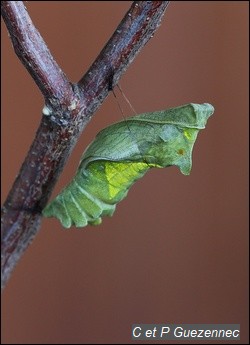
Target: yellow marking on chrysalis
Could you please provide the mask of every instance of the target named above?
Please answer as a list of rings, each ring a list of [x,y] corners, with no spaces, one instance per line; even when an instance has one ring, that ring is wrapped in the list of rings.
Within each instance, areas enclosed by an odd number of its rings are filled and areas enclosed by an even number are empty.
[[[184,130],[184,135],[189,141],[191,139],[192,135],[189,131],[190,130]]]
[[[108,183],[109,194],[110,198],[116,197],[118,193],[120,193],[122,189],[127,190],[137,177],[139,175],[149,167],[146,163],[134,163],[126,162],[122,163],[118,162],[109,162],[105,164],[105,170],[106,176]]]

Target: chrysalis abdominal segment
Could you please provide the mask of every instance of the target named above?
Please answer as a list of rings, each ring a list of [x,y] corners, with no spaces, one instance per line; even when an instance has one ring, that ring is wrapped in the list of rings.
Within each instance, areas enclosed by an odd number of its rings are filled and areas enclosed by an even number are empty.
[[[75,177],[69,184],[43,211],[44,217],[57,217],[66,229],[74,225],[78,227],[100,224],[102,216],[111,216],[114,212],[117,203],[126,196],[130,187],[152,167],[162,168],[174,165],[179,167],[180,171],[187,176],[190,172],[192,163],[191,158],[193,146],[199,130],[205,128],[207,120],[214,112],[214,108],[209,104],[190,104],[162,111],[142,114],[128,118],[124,121],[116,123],[104,129],[98,133],[95,139],[87,148],[82,157]]]

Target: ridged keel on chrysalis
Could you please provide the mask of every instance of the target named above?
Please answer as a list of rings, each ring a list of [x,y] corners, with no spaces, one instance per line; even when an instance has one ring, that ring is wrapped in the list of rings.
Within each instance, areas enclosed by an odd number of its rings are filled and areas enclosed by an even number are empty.
[[[68,228],[72,226],[83,227],[88,224],[95,225],[100,224],[103,216],[112,216],[115,210],[116,204],[126,196],[130,187],[152,167],[162,168],[175,165],[179,167],[180,171],[186,176],[190,173],[192,162],[191,158],[193,146],[199,130],[205,128],[207,120],[214,112],[213,106],[209,104],[191,104],[161,111],[142,114],[135,116],[109,126],[98,133],[95,139],[88,147],[83,155],[75,177],[63,190],[43,211],[44,217],[57,217],[64,227]]]

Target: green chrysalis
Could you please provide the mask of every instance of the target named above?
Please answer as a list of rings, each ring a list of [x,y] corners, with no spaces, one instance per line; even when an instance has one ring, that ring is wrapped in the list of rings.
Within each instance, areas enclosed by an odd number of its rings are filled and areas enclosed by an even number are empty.
[[[100,224],[103,216],[112,216],[117,203],[126,197],[129,188],[151,168],[162,168],[174,165],[179,167],[180,171],[186,176],[190,173],[192,162],[191,158],[193,146],[199,130],[204,128],[208,119],[214,112],[213,106],[207,103],[201,104],[190,104],[162,111],[141,114],[111,125],[98,133],[95,139],[87,148],[82,157],[75,177],[62,191],[43,211],[44,217],[55,217],[59,219],[64,227],[68,228],[72,226],[83,227],[89,224],[94,225]]]

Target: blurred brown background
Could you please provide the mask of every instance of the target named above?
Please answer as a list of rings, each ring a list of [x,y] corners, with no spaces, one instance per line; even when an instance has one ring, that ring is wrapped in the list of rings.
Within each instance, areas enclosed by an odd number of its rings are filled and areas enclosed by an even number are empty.
[[[101,226],[64,231],[57,220],[47,219],[43,221],[41,230],[15,270],[2,296],[2,344],[131,343],[131,324],[136,323],[241,323],[241,343],[248,343],[248,264],[248,218],[247,180],[248,171],[248,1],[178,1],[170,4],[160,27],[154,37],[141,52],[122,79],[121,86],[138,113],[163,109],[191,102],[211,102],[216,110],[206,129],[200,133],[193,155],[193,167],[190,177],[185,177],[175,168],[152,170],[133,187],[112,218],[106,218]],[[25,3],[31,17],[43,36],[56,60],[72,81],[78,81],[93,61],[130,6],[128,1],[79,2],[32,1]],[[15,56],[4,24],[2,25],[2,201],[6,197],[34,136],[40,120],[43,100],[38,88]],[[115,99],[111,94],[86,129],[71,157],[55,190],[54,195],[68,182],[74,173],[83,150],[101,128],[122,118]],[[124,105],[126,115],[131,115],[131,110]]]

